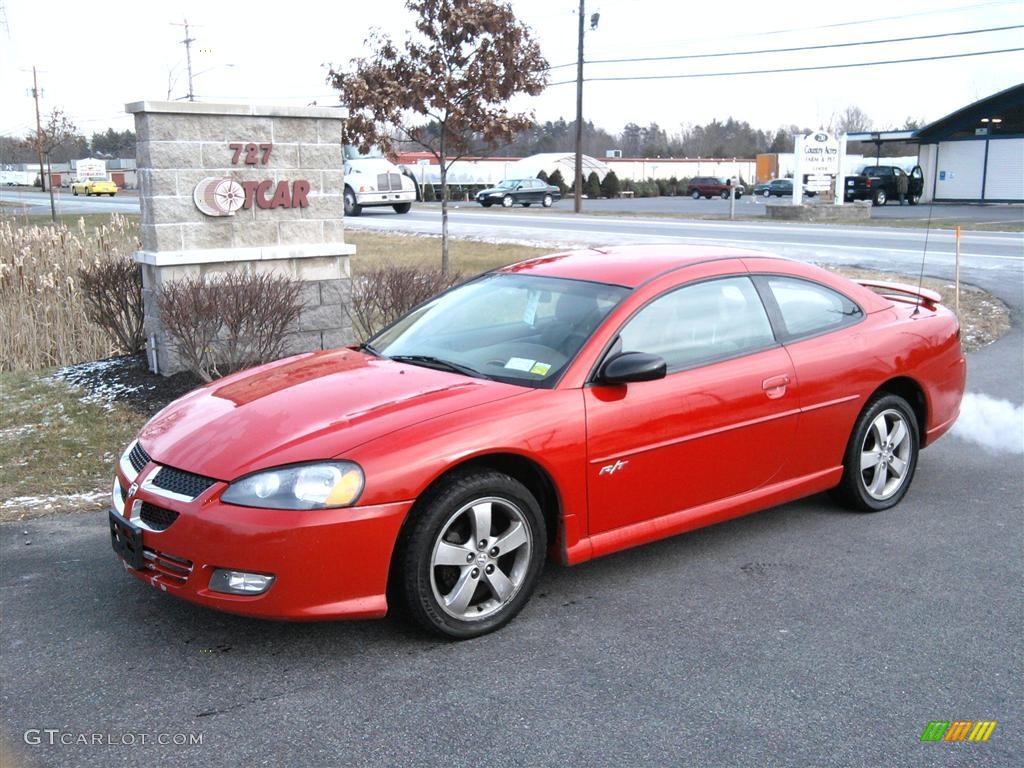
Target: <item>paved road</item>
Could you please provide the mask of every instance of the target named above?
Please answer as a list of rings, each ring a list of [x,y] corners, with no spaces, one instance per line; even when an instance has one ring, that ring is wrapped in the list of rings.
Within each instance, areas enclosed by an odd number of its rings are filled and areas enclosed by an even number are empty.
[[[1004,204],[973,205],[939,204],[932,206],[902,206],[892,204],[872,209],[872,218],[880,219],[926,220],[930,217],[944,226],[967,222],[991,224],[995,230],[1000,223],[1019,225],[1024,219],[1024,206]],[[620,213],[631,215],[657,214],[688,215],[724,215],[729,213],[730,203],[719,199],[697,200],[681,197],[671,197],[598,200],[584,200],[584,212],[597,214]],[[117,198],[74,198],[68,190],[58,190],[60,213],[138,212],[137,197],[133,191],[119,193]],[[32,191],[0,189],[0,200],[20,204],[32,215],[48,214],[49,198],[47,194]],[[765,216],[766,205],[786,204],[783,200],[774,198],[767,202],[762,198],[746,196],[737,201],[735,211],[740,217]],[[565,214],[572,211],[572,199],[565,199],[549,212]],[[416,210],[429,210],[440,207],[435,204],[416,204]],[[389,208],[367,210],[368,215],[391,213]],[[484,212],[476,203],[462,204],[464,209]],[[532,213],[546,213],[535,209]]]
[[[511,240],[555,248],[631,243],[673,242],[733,246],[766,250],[800,260],[854,265],[912,274],[920,272],[923,257],[925,274],[949,279],[954,275],[955,242],[952,230],[769,223],[713,221],[684,221],[671,219],[604,216],[577,216],[559,211],[489,211],[459,207],[450,213],[449,230],[453,236],[489,240]],[[1024,233],[963,231],[961,245],[962,277],[995,293],[1014,307],[1024,303]],[[440,234],[440,213],[432,207],[423,207],[401,216],[385,210],[367,209],[361,216],[346,218],[347,228],[427,234]]]
[[[73,196],[69,189],[55,189],[55,205],[58,215],[65,214],[108,213],[139,214],[139,203],[137,195],[133,192],[120,192],[114,197],[99,197]],[[0,189],[0,201],[11,205],[2,209],[5,212],[26,213],[33,216],[49,216],[51,211],[49,193],[19,189]]]

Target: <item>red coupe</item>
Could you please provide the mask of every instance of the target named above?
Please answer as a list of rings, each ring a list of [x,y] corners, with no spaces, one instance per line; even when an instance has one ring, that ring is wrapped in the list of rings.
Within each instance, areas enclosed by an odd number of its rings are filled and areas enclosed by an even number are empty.
[[[508,622],[531,597],[546,557],[572,564],[827,490],[852,509],[871,512],[895,506],[909,490],[919,451],[946,432],[957,417],[966,376],[957,320],[933,292],[910,286],[852,282],[825,270],[756,252],[672,245],[572,252],[537,258],[482,275],[425,303],[358,348],[303,354],[221,379],[176,401],[148,422],[118,463],[109,522],[114,547],[131,574],[163,591],[220,610],[280,620],[383,616],[395,600],[428,629],[459,639],[483,634]]]

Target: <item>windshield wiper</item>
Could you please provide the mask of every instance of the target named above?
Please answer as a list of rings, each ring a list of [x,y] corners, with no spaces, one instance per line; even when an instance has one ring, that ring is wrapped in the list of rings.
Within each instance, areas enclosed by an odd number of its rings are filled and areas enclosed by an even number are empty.
[[[491,377],[472,368],[464,365],[432,356],[426,355],[393,355],[390,359],[400,362],[443,369],[469,376],[479,378],[490,379]]]
[[[379,351],[368,342],[365,342],[358,345],[357,349],[361,351],[366,351],[375,356],[380,357],[385,357]]]

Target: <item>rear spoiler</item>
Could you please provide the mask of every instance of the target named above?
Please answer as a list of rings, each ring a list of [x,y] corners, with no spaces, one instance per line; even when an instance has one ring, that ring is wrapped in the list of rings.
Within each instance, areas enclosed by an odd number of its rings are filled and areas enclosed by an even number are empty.
[[[919,304],[930,310],[936,310],[943,297],[937,292],[926,288],[900,283],[863,279],[856,279],[853,281],[868,289],[876,289],[885,297],[899,302]]]

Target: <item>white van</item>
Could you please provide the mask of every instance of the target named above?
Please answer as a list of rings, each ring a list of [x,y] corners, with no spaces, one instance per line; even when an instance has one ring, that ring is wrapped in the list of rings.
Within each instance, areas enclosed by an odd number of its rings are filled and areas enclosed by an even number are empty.
[[[403,174],[399,168],[386,159],[381,151],[375,147],[366,154],[360,154],[357,147],[344,144],[344,170],[345,176],[344,199],[344,212],[346,216],[358,216],[364,207],[389,205],[399,214],[409,213],[416,196],[416,185],[414,180]]]

